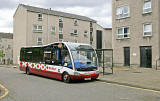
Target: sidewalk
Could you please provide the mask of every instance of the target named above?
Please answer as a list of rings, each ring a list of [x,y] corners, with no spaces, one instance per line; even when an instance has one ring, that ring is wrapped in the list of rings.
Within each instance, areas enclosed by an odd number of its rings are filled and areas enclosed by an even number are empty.
[[[136,67],[138,68],[132,67],[115,67],[114,69],[114,73],[112,74],[104,74],[106,75],[100,74],[99,79],[101,81],[107,82],[110,83],[114,83],[123,85],[136,87],[140,88],[149,89],[160,91],[160,70],[156,71],[155,69],[149,68],[144,68]],[[109,69],[105,69],[105,73],[110,72],[112,71]]]
[[[0,64],[0,67],[12,68],[10,67],[15,68],[19,67],[17,66],[19,65],[11,65],[13,64],[8,65],[4,64],[6,65],[3,64]]]

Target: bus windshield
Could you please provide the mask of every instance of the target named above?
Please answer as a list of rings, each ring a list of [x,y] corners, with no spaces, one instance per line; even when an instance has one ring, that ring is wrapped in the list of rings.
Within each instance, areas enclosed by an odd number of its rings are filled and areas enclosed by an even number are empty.
[[[85,45],[74,43],[70,44],[68,44],[68,48],[69,47],[73,58],[74,66],[77,71],[85,71],[96,70],[97,68],[97,57],[95,52],[93,48],[89,45]]]

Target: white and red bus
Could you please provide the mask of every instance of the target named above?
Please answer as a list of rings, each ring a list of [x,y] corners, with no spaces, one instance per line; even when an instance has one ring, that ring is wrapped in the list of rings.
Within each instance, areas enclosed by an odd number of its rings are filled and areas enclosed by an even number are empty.
[[[20,53],[20,57],[19,66],[21,71],[25,71],[27,75],[32,74],[36,74],[44,76],[62,80],[67,83],[73,80],[81,79],[90,80],[98,78],[99,74],[98,63],[97,56],[94,50],[90,45],[86,44],[75,43],[67,42],[59,42],[55,43],[43,46],[25,47],[21,48]]]

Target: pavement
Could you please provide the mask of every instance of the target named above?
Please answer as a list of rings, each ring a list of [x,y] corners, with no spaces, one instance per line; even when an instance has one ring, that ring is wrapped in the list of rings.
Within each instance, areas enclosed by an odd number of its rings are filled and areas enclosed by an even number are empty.
[[[104,82],[117,84],[122,85],[128,86],[131,87],[135,87],[145,89],[157,91],[160,91],[160,70],[156,70],[152,68],[148,68],[134,67],[114,67],[113,71],[115,72],[112,75],[111,73],[111,69],[106,68],[105,71],[105,75],[101,74],[100,73],[99,80]],[[102,72],[102,69],[101,70]]]

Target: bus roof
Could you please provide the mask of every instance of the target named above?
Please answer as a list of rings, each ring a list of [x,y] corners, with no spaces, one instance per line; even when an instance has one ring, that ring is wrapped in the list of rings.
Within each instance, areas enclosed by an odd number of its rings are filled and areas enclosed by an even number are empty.
[[[72,44],[81,45],[87,45],[92,46],[90,44],[80,43],[68,42],[53,42],[55,43],[51,43],[46,45],[34,46],[25,46],[20,48],[38,48],[43,47],[54,44],[59,43],[64,43],[66,45]]]

